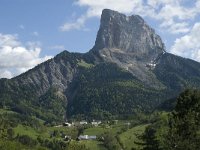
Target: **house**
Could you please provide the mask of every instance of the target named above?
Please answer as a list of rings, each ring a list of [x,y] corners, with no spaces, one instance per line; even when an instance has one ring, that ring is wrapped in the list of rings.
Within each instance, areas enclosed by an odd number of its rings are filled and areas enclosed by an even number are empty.
[[[90,123],[94,126],[99,126],[97,125],[101,124],[101,121],[94,121],[94,120]]]
[[[80,125],[87,125],[88,124],[87,121],[80,121]]]
[[[87,135],[81,135],[77,138],[80,140],[96,140],[98,138],[94,135],[91,136]]]
[[[62,124],[64,125],[62,126],[70,127],[73,125],[67,122],[66,122]]]

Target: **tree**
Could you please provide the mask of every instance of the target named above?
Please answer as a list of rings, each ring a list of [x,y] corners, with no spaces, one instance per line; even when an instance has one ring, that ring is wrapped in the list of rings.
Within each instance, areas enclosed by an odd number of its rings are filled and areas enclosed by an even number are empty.
[[[18,136],[17,138],[19,142],[23,144],[28,146],[33,147],[36,145],[37,145],[37,141],[33,139],[27,135],[20,135],[22,136]]]
[[[177,100],[177,104],[170,118],[169,123],[169,130],[167,138],[167,145],[169,150],[198,150],[200,146],[200,137],[198,133],[200,129],[200,91],[194,90],[187,90],[181,94],[180,95]]]
[[[116,138],[113,134],[114,133],[109,132],[105,132],[102,136],[104,140],[103,139],[104,145],[108,150],[120,150],[121,148],[121,147],[118,142]]]
[[[14,135],[14,130],[12,128],[8,128],[10,129],[7,129],[7,133],[8,139],[13,139]]]
[[[155,135],[156,133],[156,129],[152,128],[154,127],[149,126],[147,127],[146,128],[144,134],[142,137],[142,139],[143,139],[145,143],[144,142],[144,146],[143,150],[159,150],[159,144],[158,140],[157,140]]]

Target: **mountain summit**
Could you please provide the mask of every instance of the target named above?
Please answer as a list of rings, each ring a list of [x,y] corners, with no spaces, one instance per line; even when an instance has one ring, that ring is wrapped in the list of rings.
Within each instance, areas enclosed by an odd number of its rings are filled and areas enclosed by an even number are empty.
[[[96,40],[95,45],[92,50],[93,52],[98,54],[103,60],[110,62],[116,63],[120,66],[128,70],[135,76],[146,83],[150,85],[155,84],[149,81],[156,81],[155,77],[148,75],[150,74],[148,66],[150,67],[154,67],[161,55],[165,53],[165,47],[159,35],[157,35],[153,29],[147,25],[147,24],[141,17],[137,15],[127,16],[116,11],[106,9],[102,11],[100,28],[98,32]]]
[[[80,117],[84,118],[88,117],[92,119],[107,119],[112,116],[119,117],[135,115],[142,113],[149,113],[166,100],[176,97],[182,91],[187,88],[200,88],[200,63],[165,52],[165,47],[160,37],[155,32],[141,17],[136,15],[128,16],[112,10],[105,9],[102,13],[100,26],[94,47],[88,53],[82,54],[64,51],[53,58],[18,76],[12,79],[0,79],[0,108],[8,108],[14,111],[27,115],[35,116],[49,122],[60,121],[67,117]]]
[[[135,56],[136,57],[146,57],[151,59],[157,55],[161,54],[165,49],[164,45],[160,37],[160,36],[157,35],[153,29],[149,27],[146,23],[141,17],[137,15],[127,16],[116,11],[111,10],[107,9],[104,9],[101,16],[101,22],[96,41],[93,50],[100,50],[105,48],[110,49],[114,49],[120,53],[129,53]]]

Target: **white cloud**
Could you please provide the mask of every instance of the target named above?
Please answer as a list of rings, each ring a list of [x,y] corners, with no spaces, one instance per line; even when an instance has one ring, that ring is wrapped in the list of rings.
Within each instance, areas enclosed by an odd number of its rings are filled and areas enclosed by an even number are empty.
[[[119,11],[120,12],[128,14],[129,13],[133,12],[134,8],[137,12],[142,6],[142,1],[140,0],[100,0],[96,1],[92,0],[79,0],[75,3],[79,6],[87,6],[88,8],[87,13],[86,13],[88,17],[91,17],[100,16],[103,9],[107,8]]]
[[[84,27],[85,21],[87,20],[87,16],[84,15],[80,17],[74,22],[70,23],[66,23],[60,27],[60,30],[63,31],[68,31],[74,29],[78,30]]]
[[[13,76],[11,72],[7,70],[4,70],[0,69],[0,78],[12,78],[12,76]]]
[[[142,1],[140,0],[100,0],[96,1],[92,0],[78,0],[75,4],[81,7],[88,7],[87,12],[78,18],[77,19],[75,22],[69,23],[68,22],[63,25],[60,27],[61,31],[67,31],[75,29],[79,29],[77,30],[84,28],[85,23],[87,20],[88,19],[94,17],[100,17],[101,14],[103,9],[106,8],[107,8],[119,11],[123,13],[129,14],[129,13],[133,12],[133,10],[137,11],[141,11]]]
[[[5,34],[7,35],[1,34],[0,35],[0,77],[5,77],[10,78],[23,72],[34,67],[35,66],[40,63],[47,60],[48,59],[52,57],[50,56],[40,57],[41,49],[37,44],[39,43],[35,42],[37,43],[29,42],[26,44],[28,45],[27,47],[21,44],[22,43],[18,41],[17,35],[13,35]]]
[[[17,39],[17,35],[15,34],[16,35],[12,35],[8,34],[4,35],[0,33],[0,46],[4,46],[8,45],[12,47],[15,47],[21,45],[21,44]]]
[[[98,1],[90,0],[77,0],[74,4],[80,7],[86,7],[87,11],[74,22],[68,22],[63,25],[60,27],[61,31],[67,31],[75,29],[78,30],[84,28],[85,23],[89,18],[94,17],[99,17],[101,14],[102,10],[106,8],[111,9],[127,14],[138,14],[144,17],[148,17],[157,20],[161,21],[161,23],[160,27],[168,32],[175,34],[183,33],[187,33],[190,29],[190,25],[191,24],[185,23],[195,18],[200,12],[200,1],[198,0],[194,1],[194,6],[190,7],[187,7],[183,2],[187,1],[185,0],[131,0],[96,0]]]
[[[166,26],[162,24],[161,23],[161,27],[169,28],[167,30],[171,33],[173,34],[186,33],[190,31],[190,28],[188,23],[184,22],[180,23],[175,23],[168,25],[170,26]]]
[[[180,3],[184,1],[178,0],[167,0],[163,1],[160,1],[149,5],[153,7],[153,15],[147,17],[151,17],[151,16],[155,19],[159,20],[162,22],[160,26],[162,28],[167,29],[167,31],[174,34],[183,33],[187,33],[190,29],[190,24],[186,23],[189,21],[187,20],[193,20],[198,13],[199,13],[198,8],[197,6],[192,7],[188,8]],[[157,5],[157,8],[156,8],[156,6],[153,5]],[[158,10],[156,9],[158,8],[159,8]],[[151,1],[153,0],[148,0]]]
[[[180,38],[176,39],[175,43],[174,44],[171,48],[170,52],[180,56],[190,58],[200,62],[200,37],[199,33],[200,29],[200,22],[195,24],[190,32],[184,36]]]

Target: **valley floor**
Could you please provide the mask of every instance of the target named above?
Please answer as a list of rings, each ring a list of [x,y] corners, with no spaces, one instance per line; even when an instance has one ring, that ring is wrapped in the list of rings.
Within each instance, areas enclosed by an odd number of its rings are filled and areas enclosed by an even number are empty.
[[[138,125],[133,126],[129,121],[125,120],[120,120],[116,122],[108,123],[103,123],[99,126],[95,127],[91,125],[87,125],[72,127],[67,127],[63,126],[59,127],[44,126],[42,120],[39,120],[39,124],[27,124],[27,122],[17,123],[13,125],[7,129],[3,130],[3,125],[1,125],[1,129],[0,149],[4,149],[7,150],[11,149],[15,149],[15,147],[19,147],[27,149],[55,149],[50,147],[57,142],[64,145],[65,144],[69,146],[67,149],[71,146],[71,150],[75,147],[82,149],[81,147],[88,150],[107,150],[114,145],[118,145],[118,149],[131,150],[133,147],[137,149],[141,148],[141,146],[136,144],[138,142],[142,142],[138,140],[138,136],[143,135],[144,131],[148,124]],[[77,140],[79,135],[97,136],[97,139],[93,140]],[[11,116],[17,113],[1,109],[0,114],[6,116],[6,115]],[[65,139],[64,136],[69,136],[71,139]],[[12,131],[10,136],[8,129]],[[34,120],[38,118],[32,118]]]

